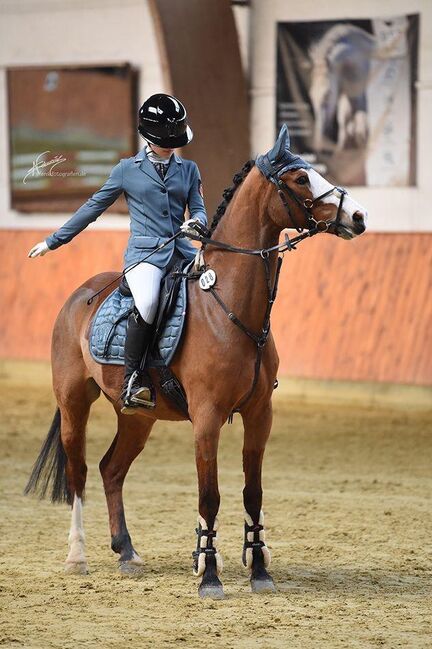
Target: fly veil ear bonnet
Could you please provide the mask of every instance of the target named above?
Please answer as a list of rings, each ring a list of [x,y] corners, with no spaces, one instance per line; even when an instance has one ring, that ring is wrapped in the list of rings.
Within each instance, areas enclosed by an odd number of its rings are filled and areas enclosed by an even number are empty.
[[[298,169],[310,169],[311,165],[299,156],[292,153],[289,148],[290,142],[287,126],[283,124],[275,144],[269,152],[256,158],[256,164],[263,175],[276,186],[278,194],[291,221],[296,230],[301,233],[305,226],[308,231],[305,236],[311,236],[316,233],[328,231],[330,225],[334,226],[337,235],[339,231],[344,197],[347,193],[345,189],[334,186],[317,197],[302,199],[287,184],[282,178],[284,173]],[[323,199],[337,191],[339,200],[336,217],[333,221],[316,220],[313,213],[313,207]],[[290,209],[287,196],[291,198],[302,210],[306,221],[306,225],[299,224]],[[288,248],[293,247],[288,244],[290,239],[286,239]]]
[[[301,168],[306,169],[311,168],[311,165],[298,155],[293,154],[290,150],[290,139],[287,126],[284,123],[281,128],[277,139],[272,149],[263,155],[259,155],[256,159],[256,165],[264,176],[270,181],[276,183],[276,178],[280,177],[286,172]]]

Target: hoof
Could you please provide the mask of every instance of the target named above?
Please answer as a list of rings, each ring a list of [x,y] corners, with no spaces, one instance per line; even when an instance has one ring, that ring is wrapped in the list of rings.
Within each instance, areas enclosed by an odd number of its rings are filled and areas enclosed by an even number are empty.
[[[198,591],[200,598],[207,598],[215,600],[219,600],[224,599],[225,595],[224,594],[222,583],[219,582],[219,584],[209,585],[210,584],[200,585]]]
[[[84,560],[84,562],[66,562],[64,568],[65,573],[68,574],[84,575],[88,574],[88,569],[87,564]]]
[[[215,600],[220,600],[224,598],[223,586],[218,576],[217,563],[215,554],[205,557],[205,568],[198,591],[200,598],[207,598]]]
[[[276,588],[273,580],[269,575],[264,579],[255,579],[251,578],[250,582],[251,584],[251,588],[253,593],[276,593]]]
[[[133,560],[131,561],[119,561],[119,567],[120,573],[125,576],[132,577],[137,577],[142,575],[144,570],[144,566],[142,561]]]

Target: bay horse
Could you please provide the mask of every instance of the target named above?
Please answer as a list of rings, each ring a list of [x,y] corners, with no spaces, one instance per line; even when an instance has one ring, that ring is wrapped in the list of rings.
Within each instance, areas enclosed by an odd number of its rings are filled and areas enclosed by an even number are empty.
[[[220,578],[222,563],[217,540],[219,503],[217,452],[221,427],[234,410],[240,412],[244,426],[243,467],[245,479],[243,494],[245,514],[245,537],[242,561],[249,572],[253,592],[273,591],[275,587],[268,570],[270,554],[265,542],[261,473],[264,452],[272,424],[272,397],[278,366],[278,356],[270,329],[270,311],[275,298],[280,256],[279,251],[288,249],[298,241],[321,231],[350,239],[365,231],[366,211],[341,189],[333,187],[304,161],[290,152],[288,131],[284,125],[273,148],[267,154],[247,163],[224,195],[225,199],[217,211],[204,251],[205,265],[216,273],[217,280],[212,293],[200,288],[198,282],[189,282],[189,303],[182,341],[171,365],[187,396],[189,417],[193,425],[198,483],[198,538],[194,561],[194,574],[201,578],[199,593],[202,597],[223,598],[223,588]],[[83,497],[86,479],[85,442],[87,421],[92,403],[103,393],[112,404],[117,416],[117,433],[99,465],[108,507],[112,550],[119,555],[119,569],[124,574],[138,574],[142,569],[143,561],[134,548],[126,524],[122,494],[123,483],[131,464],[144,447],[156,419],[178,421],[187,418],[158,390],[155,410],[138,409],[133,416],[121,414],[119,397],[123,378],[122,366],[98,364],[89,352],[89,329],[97,308],[110,292],[106,288],[89,307],[89,299],[115,277],[115,273],[103,273],[90,278],[72,294],[61,309],[54,326],[52,341],[53,387],[58,406],[49,432],[34,467],[25,491],[45,494],[50,487],[52,501],[67,501],[73,508],[65,570],[69,573],[87,573],[83,521]],[[281,231],[294,227],[303,233],[282,245],[278,243]]]

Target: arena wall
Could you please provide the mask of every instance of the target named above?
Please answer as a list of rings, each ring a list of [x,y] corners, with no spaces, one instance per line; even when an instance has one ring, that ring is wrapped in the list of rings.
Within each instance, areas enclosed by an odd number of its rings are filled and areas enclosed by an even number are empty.
[[[272,323],[281,363],[280,375],[326,379],[380,381],[428,385],[432,383],[431,345],[431,326],[432,312],[430,267],[432,243],[432,234],[392,234],[370,233],[355,241],[348,242],[323,235],[306,242],[295,252],[286,254],[279,293]],[[1,276],[3,307],[0,350],[2,358],[49,358],[52,326],[59,310],[71,291],[92,275],[109,270],[120,270],[127,233],[116,231],[84,232],[71,243],[40,259],[30,260],[24,256],[39,235],[49,232],[28,231],[0,231],[0,245],[3,271]]]

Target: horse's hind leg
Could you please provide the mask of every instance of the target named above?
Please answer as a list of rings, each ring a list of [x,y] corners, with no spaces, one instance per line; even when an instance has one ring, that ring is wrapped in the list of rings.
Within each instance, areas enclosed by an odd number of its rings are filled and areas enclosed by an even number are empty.
[[[245,534],[242,560],[245,567],[250,570],[250,579],[253,592],[274,592],[275,588],[273,580],[267,570],[270,563],[270,553],[265,543],[264,516],[262,510],[262,491],[261,476],[263,456],[267,440],[269,436],[272,422],[272,415],[271,402],[259,409],[255,408],[242,413],[244,426],[243,468],[245,476],[245,485],[243,493],[245,512]]]
[[[94,380],[71,375],[65,378],[56,392],[57,399],[61,415],[61,441],[67,458],[66,469],[67,484],[72,500],[72,512],[70,532],[68,540],[69,546],[69,553],[66,560],[65,569],[66,573],[81,574],[87,574],[87,564],[85,554],[85,540],[83,524],[83,499],[87,470],[85,459],[85,432],[91,405],[99,396],[100,390]]]
[[[141,573],[143,563],[137,552],[135,551],[127,528],[124,510],[122,491],[124,481],[131,464],[143,449],[155,421],[140,415],[130,416],[118,413],[118,432],[106,454],[102,459],[99,466],[104,485],[109,515],[109,521],[111,533],[111,544],[112,550],[120,555],[119,566],[122,573],[128,575],[135,575]]]

